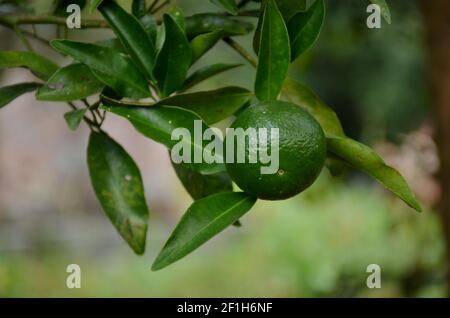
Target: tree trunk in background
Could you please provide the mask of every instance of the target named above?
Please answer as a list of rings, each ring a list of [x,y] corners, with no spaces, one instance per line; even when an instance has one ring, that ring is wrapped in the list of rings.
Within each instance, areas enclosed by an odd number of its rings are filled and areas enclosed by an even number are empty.
[[[447,289],[450,296],[450,0],[422,0],[423,9],[426,29],[426,35],[428,54],[428,76],[430,101],[432,105],[432,111],[436,135],[435,137],[439,152],[441,166],[439,174],[442,190],[442,198],[440,204],[440,210],[446,242],[446,251]]]

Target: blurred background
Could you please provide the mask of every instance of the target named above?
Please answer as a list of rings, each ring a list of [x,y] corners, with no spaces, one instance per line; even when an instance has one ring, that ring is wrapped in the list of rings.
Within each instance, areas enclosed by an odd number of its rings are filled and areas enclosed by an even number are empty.
[[[186,258],[159,272],[150,272],[151,263],[191,201],[173,171],[165,148],[141,136],[124,120],[109,115],[105,128],[135,159],[143,175],[151,215],[146,255],[136,257],[119,236],[103,213],[90,185],[85,158],[88,129],[82,126],[76,133],[67,129],[63,116],[68,109],[64,104],[37,102],[32,94],[22,96],[0,111],[0,297],[82,297],[326,297],[446,297],[445,228],[437,208],[445,195],[445,187],[434,177],[442,165],[434,135],[436,131],[427,82],[429,68],[425,21],[420,0],[390,0],[392,25],[382,22],[382,29],[368,29],[365,0],[327,1],[328,12],[323,32],[316,46],[291,67],[291,76],[308,84],[337,112],[348,135],[372,146],[408,180],[425,208],[422,214],[414,212],[368,177],[353,171],[335,180],[324,170],[317,183],[302,195],[283,202],[258,202],[254,209],[243,218],[241,228],[232,227]],[[255,73],[253,67],[247,65],[219,76],[198,89],[211,89],[228,85],[237,85],[252,89]],[[220,43],[197,66],[219,61],[235,63],[242,58],[224,44]],[[209,1],[171,0],[188,14],[217,10]],[[1,70],[0,86],[32,80],[32,76],[25,70]],[[82,289],[67,289],[66,284],[66,266],[75,263],[82,267]],[[14,33],[0,26],[0,50],[26,49]],[[109,30],[82,30],[68,32],[71,38],[88,42],[107,37]],[[382,289],[368,289],[366,284],[368,264],[377,264],[381,266]],[[69,62],[39,43],[32,42],[35,49],[63,65]],[[29,1],[41,13],[47,12],[51,6],[51,0]],[[50,26],[38,26],[39,33],[48,38],[56,37],[56,29]],[[235,38],[251,51],[251,35]],[[130,1],[119,1],[128,8]]]

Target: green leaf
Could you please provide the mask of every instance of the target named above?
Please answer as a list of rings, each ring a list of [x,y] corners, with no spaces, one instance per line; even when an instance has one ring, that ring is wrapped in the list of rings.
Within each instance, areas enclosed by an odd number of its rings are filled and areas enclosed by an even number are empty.
[[[104,133],[91,132],[89,141],[87,159],[92,184],[98,199],[107,215],[120,234],[134,251],[136,254],[143,254],[145,250],[146,235],[147,231],[148,210],[144,194],[144,189],[140,172],[134,161],[120,145]]]
[[[84,109],[75,110],[68,112],[64,114],[64,118],[69,128],[74,131],[77,130],[87,110],[87,108],[82,108]]]
[[[287,22],[297,13],[306,11],[310,2],[315,1],[313,0],[276,0],[277,5],[285,21]]]
[[[0,69],[7,68],[23,67],[28,69],[40,79],[44,80],[48,80],[53,73],[58,69],[58,65],[54,63],[46,58],[42,56],[32,52],[12,51],[0,51]]]
[[[129,58],[117,51],[113,49],[98,45],[65,40],[54,40],[49,44],[54,48],[60,52],[68,55],[82,63],[90,67],[94,71],[94,75],[101,81],[112,88],[122,96],[136,99],[148,97],[150,94],[146,80]]]
[[[222,192],[227,192],[232,191],[232,181],[230,177],[226,171],[215,174],[208,175],[204,175],[194,171],[187,169],[182,165],[171,162],[177,175],[186,190],[194,200],[198,200],[207,196]]]
[[[253,30],[253,26],[251,23],[234,18],[218,14],[204,13],[206,14],[198,14],[185,18],[186,28],[186,34],[189,39],[191,39],[201,34],[209,33],[214,31],[221,30],[225,33],[225,36],[232,36],[243,35],[247,34]]]
[[[147,34],[143,26],[136,18],[125,11],[114,1],[106,1],[98,8],[124,46],[132,58],[132,59],[139,67],[147,78],[148,79],[153,79],[152,71],[155,63],[156,53],[155,44]]]
[[[344,136],[344,132],[339,119],[333,109],[326,105],[320,98],[315,95],[313,91],[304,85],[294,80],[288,78],[285,82],[282,89],[282,98],[288,101],[298,105],[310,113],[321,125],[326,134],[331,134],[340,136]]]
[[[215,90],[176,95],[175,96],[164,99],[157,103],[158,105],[177,106],[192,111],[201,117],[208,125],[216,123],[232,115],[249,102],[252,95],[252,93],[244,88],[236,87],[226,87]]]
[[[148,108],[138,107],[129,107],[117,106],[117,102],[102,96],[103,108],[110,112],[128,119],[136,129],[140,133],[149,138],[166,146],[171,149],[181,141],[172,139],[172,133],[175,129],[184,128],[188,129],[191,139],[185,140],[192,154],[196,152],[203,153],[206,142],[194,138],[195,132],[195,124],[201,123],[201,119],[193,112],[176,107],[170,106],[160,106]],[[203,174],[212,174],[225,170],[224,164],[220,163],[213,163],[209,164],[203,161],[198,163],[193,162],[193,155],[191,157],[191,163],[184,163],[183,165],[192,170],[197,171]],[[201,135],[208,127],[204,124],[202,124]]]
[[[283,19],[278,9],[274,0],[267,0],[264,6],[264,10],[261,16],[261,31],[259,57],[255,86],[255,92],[258,99],[262,101],[274,100],[278,97],[289,67],[290,57],[289,36]]]
[[[190,44],[192,52],[192,64],[198,60],[216,44],[220,40],[224,37],[225,33],[221,30],[217,30],[212,32],[199,35],[192,40]]]
[[[165,39],[163,46],[157,57],[154,71],[154,75],[158,83],[161,95],[164,97],[169,95],[182,87],[192,60],[192,52],[188,41],[183,31],[169,14],[164,14],[164,24],[165,32],[171,36]]]
[[[209,0],[213,3],[224,9],[229,13],[233,15],[237,15],[238,13],[238,7],[235,0]]]
[[[391,24],[391,15],[389,7],[385,0],[369,0],[370,2],[379,6],[381,11],[381,13],[384,18],[388,24]]]
[[[16,84],[8,86],[2,87],[0,89],[0,108],[4,107],[5,106],[21,95],[35,90],[41,86],[41,84],[37,83],[19,83],[21,84]]]
[[[193,87],[201,82],[221,73],[235,68],[243,65],[241,64],[225,64],[219,63],[217,64],[209,65],[199,69],[190,75],[185,81],[181,90],[181,92],[185,91]]]
[[[395,194],[411,207],[420,212],[421,212],[421,208],[415,197],[414,193],[410,189],[403,177],[394,169],[386,164],[380,156],[368,147],[349,138],[337,136],[329,135],[327,137],[328,152],[329,151],[352,166],[363,171],[379,181],[381,183],[389,190]]]
[[[287,25],[290,39],[291,51],[291,61],[293,61],[310,48],[318,38],[324,22],[325,16],[325,7],[324,0],[317,0],[308,11],[298,13],[290,19]]]
[[[212,195],[197,201],[192,204],[182,218],[153,264],[151,270],[159,270],[169,265],[182,258],[196,249],[220,232],[237,221],[252,208],[257,200],[244,193],[237,193],[229,192]]]
[[[129,101],[112,101],[114,100],[104,98],[107,105],[117,106],[140,107],[171,106],[176,106],[193,112],[204,120],[207,125],[216,123],[232,115],[249,102],[252,93],[243,88],[237,87],[225,87],[216,90],[181,94],[163,99],[156,103],[145,103]]]
[[[147,10],[146,9],[146,0],[133,0],[132,3],[132,12],[135,17],[140,18],[146,15]]]
[[[93,95],[102,91],[102,90],[105,85],[97,79],[87,65],[76,63],[78,64],[72,64],[59,69],[38,91],[36,96],[38,100],[55,101],[70,101],[83,99]]]
[[[110,39],[99,40],[101,41],[96,41],[95,44],[101,46],[116,50],[117,51],[124,54],[127,54],[126,50],[123,46],[121,42],[118,38],[108,38]]]
[[[89,0],[89,12],[92,13],[96,10],[99,5],[104,1],[102,0]]]
[[[167,10],[166,14],[170,15],[180,28],[181,30],[185,31],[185,21],[183,12],[181,8],[177,6],[173,6]]]

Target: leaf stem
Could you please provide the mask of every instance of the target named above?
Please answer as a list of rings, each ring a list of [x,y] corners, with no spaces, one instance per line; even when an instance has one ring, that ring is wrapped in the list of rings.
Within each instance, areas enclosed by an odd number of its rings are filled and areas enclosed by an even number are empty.
[[[237,42],[231,38],[229,37],[227,37],[223,39],[225,43],[226,43],[243,57],[252,65],[255,67],[257,66],[257,60],[246,50]]]

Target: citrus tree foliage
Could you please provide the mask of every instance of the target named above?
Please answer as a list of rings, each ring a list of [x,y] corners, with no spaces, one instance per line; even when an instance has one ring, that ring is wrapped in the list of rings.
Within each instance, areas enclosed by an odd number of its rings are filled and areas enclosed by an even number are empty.
[[[372,149],[346,136],[335,112],[322,101],[304,84],[287,77],[289,66],[313,46],[320,34],[326,15],[326,4],[324,0],[270,0],[254,1],[210,0],[218,7],[218,12],[201,12],[186,17],[179,7],[163,7],[156,1],[134,0],[130,13],[113,0],[77,1],[88,12],[99,10],[103,20],[83,19],[84,27],[109,27],[116,36],[92,43],[78,42],[64,37],[46,41],[54,50],[73,59],[70,64],[62,66],[31,50],[0,52],[0,68],[26,67],[36,78],[34,82],[16,84],[0,88],[0,109],[20,95],[34,91],[38,100],[49,102],[65,102],[72,108],[64,117],[70,129],[76,130],[83,121],[91,130],[87,152],[87,162],[93,188],[104,211],[122,237],[137,254],[144,254],[149,213],[141,175],[137,166],[126,150],[101,128],[107,112],[130,122],[139,133],[171,149],[175,143],[170,136],[175,128],[182,127],[194,132],[194,120],[202,120],[204,128],[233,116],[252,103],[285,100],[305,110],[317,120],[326,135],[329,169],[349,165],[370,175],[414,209],[420,211],[420,206],[402,176],[386,164]],[[243,192],[233,192],[232,181],[223,164],[173,164],[178,177],[194,201],[185,213],[153,264],[153,270],[159,270],[185,256],[231,225],[239,225],[239,219],[251,209],[257,199]],[[28,36],[46,40],[20,26],[24,24],[42,23],[62,25],[66,6],[74,1],[57,0],[53,7],[53,12],[44,17],[32,16],[24,1],[1,1],[0,5],[14,6],[16,14],[0,15],[0,24],[15,30],[29,48]],[[209,91],[197,91],[196,85],[216,75],[241,66],[245,61],[255,66],[254,90],[228,85]],[[218,62],[191,72],[191,67],[220,41],[227,42],[238,54],[234,64]],[[233,38],[253,32],[253,52],[247,52]],[[384,18],[390,23],[389,10],[384,0],[369,1],[379,5]],[[192,147],[203,148],[204,144],[193,141]],[[259,6],[257,10],[245,9],[250,4]],[[89,104],[86,99],[94,96],[96,101]],[[22,18],[25,11],[31,19]]]

